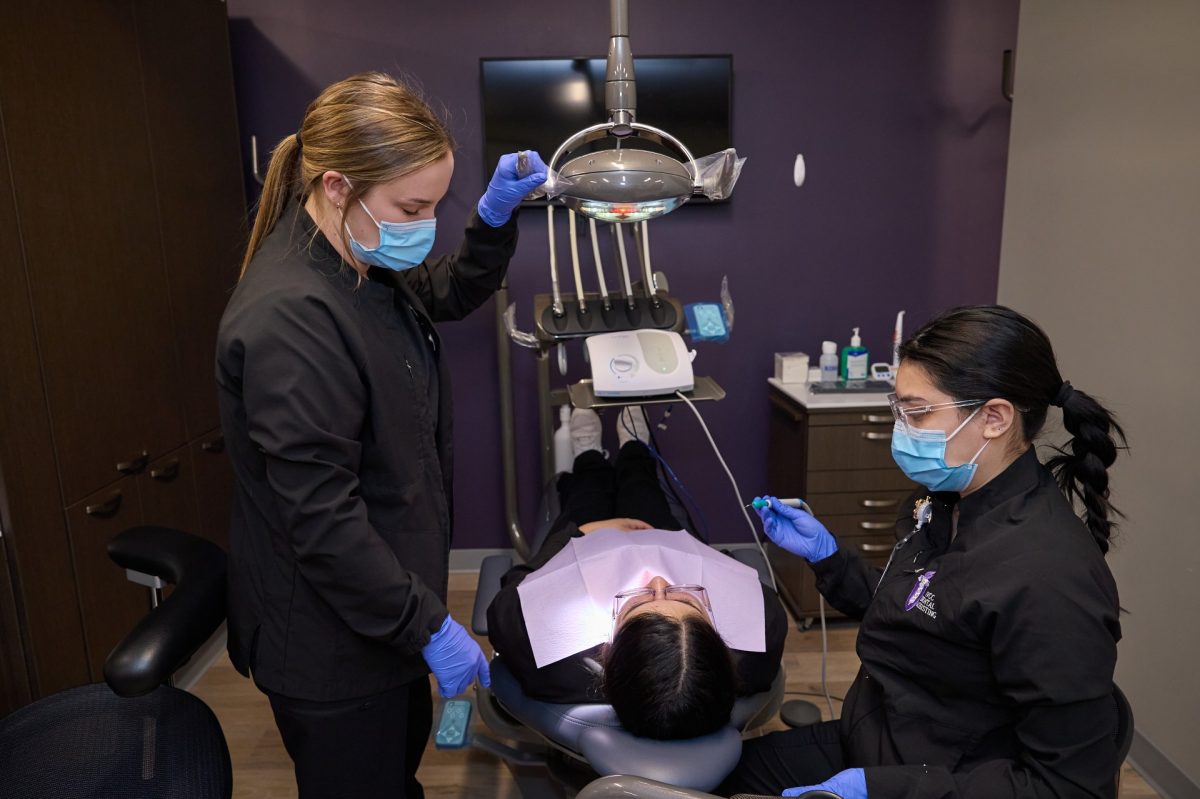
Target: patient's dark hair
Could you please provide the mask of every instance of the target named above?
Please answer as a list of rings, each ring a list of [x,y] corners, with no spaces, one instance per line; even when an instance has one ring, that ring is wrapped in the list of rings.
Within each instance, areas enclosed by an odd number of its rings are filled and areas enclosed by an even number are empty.
[[[736,678],[732,655],[721,637],[708,621],[692,616],[681,619],[648,612],[632,617],[619,628],[604,656],[603,688],[623,727],[636,736],[659,739],[691,738],[714,732],[729,722],[736,695]]]
[[[1107,553],[1116,525],[1112,518],[1121,515],[1110,502],[1108,469],[1115,461],[1118,451],[1126,446],[1124,433],[1113,414],[1090,395],[1063,382],[1049,338],[1034,322],[1006,306],[968,306],[950,310],[922,327],[900,349],[900,360],[920,364],[937,387],[957,400],[1006,399],[1017,408],[1024,442],[1032,442],[1044,425],[1049,405],[1061,406],[1064,427],[1074,437],[1047,463],[1068,499],[1079,499],[1084,509],[1084,521],[1101,551]]]

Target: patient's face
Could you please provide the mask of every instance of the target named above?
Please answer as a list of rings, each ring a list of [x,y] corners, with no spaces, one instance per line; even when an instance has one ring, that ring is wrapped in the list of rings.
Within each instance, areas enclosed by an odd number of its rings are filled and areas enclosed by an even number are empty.
[[[705,621],[711,623],[708,612],[698,601],[691,597],[659,598],[651,599],[623,608],[617,620],[618,628],[631,618],[648,613],[652,613],[682,619],[690,616],[700,618]],[[645,587],[660,590],[665,589],[670,583],[661,576],[656,576],[646,583]]]

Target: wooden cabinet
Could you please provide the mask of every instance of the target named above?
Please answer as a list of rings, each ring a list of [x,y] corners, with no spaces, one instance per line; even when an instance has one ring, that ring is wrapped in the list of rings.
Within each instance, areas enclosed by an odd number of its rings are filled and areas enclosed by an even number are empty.
[[[770,493],[782,497],[803,497],[838,540],[841,549],[854,551],[872,565],[883,566],[895,542],[895,521],[900,505],[916,487],[894,464],[890,449],[893,420],[887,407],[810,409],[773,385],[770,390],[770,409],[768,453],[768,485]],[[785,601],[797,619],[809,620],[819,612],[819,597],[812,572],[803,560],[769,544],[768,550]],[[826,605],[827,615],[837,613]]]
[[[223,453],[201,450],[219,424],[214,377],[216,327],[237,273],[245,237],[245,214],[225,5],[216,1],[62,0],[56,3],[23,3],[6,9],[0,31],[0,337],[0,521],[4,534],[0,556],[0,714],[32,699],[98,678],[107,651],[146,609],[147,590],[129,584],[105,553],[108,538],[129,526],[145,522],[168,524],[224,541],[231,493]],[[205,452],[203,468],[197,469],[195,452]]]

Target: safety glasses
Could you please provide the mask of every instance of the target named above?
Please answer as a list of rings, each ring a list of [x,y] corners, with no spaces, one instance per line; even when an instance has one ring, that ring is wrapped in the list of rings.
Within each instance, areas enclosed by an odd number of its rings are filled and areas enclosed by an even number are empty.
[[[895,392],[887,395],[887,398],[895,421],[901,424],[909,434],[919,433],[921,429],[910,423],[929,413],[950,408],[966,408],[975,407],[985,404],[987,400],[967,400],[912,406],[902,406]]]
[[[706,589],[700,585],[690,584],[672,585],[661,588],[644,587],[622,591],[614,596],[610,641],[620,623],[636,608],[649,602],[659,600],[677,601],[699,610],[711,623],[714,619],[712,608]]]

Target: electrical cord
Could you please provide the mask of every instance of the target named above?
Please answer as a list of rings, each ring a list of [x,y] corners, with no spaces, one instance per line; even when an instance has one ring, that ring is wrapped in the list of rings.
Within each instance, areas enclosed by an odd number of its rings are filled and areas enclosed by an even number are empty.
[[[708,520],[702,508],[692,495],[667,461],[661,454],[654,433],[654,428],[650,425],[647,417],[650,441],[646,442],[647,448],[656,459],[660,467],[668,478],[666,482],[679,505],[685,512],[690,529],[698,533],[705,544],[710,543]],[[636,438],[634,431],[630,429],[623,414],[619,418],[621,424],[628,433]],[[703,528],[699,529],[691,512],[693,507],[700,516]],[[679,495],[679,490],[683,491],[683,497]]]
[[[754,540],[763,556],[770,576],[772,587],[778,593],[777,581],[764,545],[759,537],[757,529],[751,521],[739,488],[709,429],[695,405],[682,392],[676,391],[676,396],[683,400],[696,417],[732,485],[740,508],[752,533]],[[822,653],[821,670],[822,686],[831,718],[835,718],[831,695],[828,689],[827,672],[828,648],[826,621],[823,596],[819,596],[819,610],[822,638]],[[814,515],[811,508],[805,502],[805,510]]]
[[[759,536],[757,529],[750,519],[746,506],[736,481],[709,429],[695,405],[680,391],[674,392],[689,408],[696,417],[726,474],[733,488],[741,511],[766,564],[771,583],[772,589],[778,592],[778,587],[776,578],[764,545]]]

